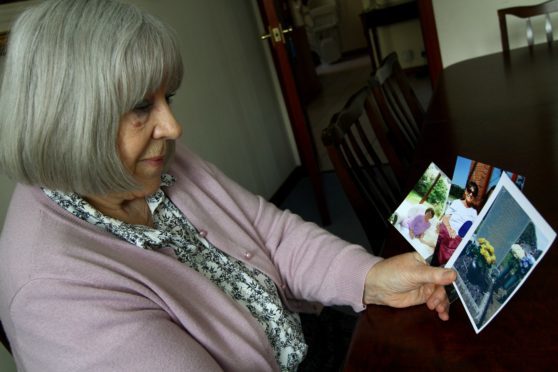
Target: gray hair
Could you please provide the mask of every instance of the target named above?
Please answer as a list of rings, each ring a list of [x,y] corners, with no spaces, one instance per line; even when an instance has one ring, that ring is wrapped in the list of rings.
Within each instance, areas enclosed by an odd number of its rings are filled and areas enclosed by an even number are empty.
[[[116,142],[120,118],[146,97],[164,86],[170,93],[178,88],[182,79],[183,68],[179,48],[172,32],[158,20],[133,6],[109,0],[54,0],[45,2],[24,12],[15,23],[9,37],[5,66],[0,95],[0,170],[17,181],[85,195],[100,194],[134,190],[138,186],[119,158]]]

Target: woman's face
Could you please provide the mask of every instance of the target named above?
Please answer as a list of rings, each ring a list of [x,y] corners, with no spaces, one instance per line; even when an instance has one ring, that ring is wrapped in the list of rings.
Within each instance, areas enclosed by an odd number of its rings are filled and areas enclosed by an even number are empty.
[[[473,204],[476,196],[476,193],[474,189],[470,187],[468,187],[465,191],[464,193],[465,199],[464,199],[467,204],[469,206]]]
[[[120,121],[117,142],[117,148],[122,162],[138,183],[142,186],[141,194],[149,195],[155,192],[160,185],[160,178],[166,161],[168,141],[176,140],[182,134],[182,128],[175,118],[170,107],[170,100],[173,95],[160,88],[155,94],[145,99],[131,111],[123,115]]]

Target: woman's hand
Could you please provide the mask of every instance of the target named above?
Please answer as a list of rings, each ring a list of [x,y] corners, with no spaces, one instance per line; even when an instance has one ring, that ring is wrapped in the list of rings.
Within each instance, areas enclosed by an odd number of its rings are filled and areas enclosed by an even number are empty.
[[[457,235],[456,231],[450,226],[449,227],[448,225],[447,230],[449,234],[451,239],[454,239]]]
[[[429,309],[436,311],[440,319],[449,320],[449,302],[444,287],[456,280],[456,272],[450,269],[429,266],[417,252],[413,252],[392,257],[377,263],[369,271],[366,278],[364,293],[364,304],[371,304],[386,305],[398,308],[407,307],[425,303]]]
[[[445,226],[449,234],[451,239],[454,239],[457,234],[455,230],[452,228],[450,223],[449,220],[451,216],[452,215],[444,215],[442,218],[442,222]]]

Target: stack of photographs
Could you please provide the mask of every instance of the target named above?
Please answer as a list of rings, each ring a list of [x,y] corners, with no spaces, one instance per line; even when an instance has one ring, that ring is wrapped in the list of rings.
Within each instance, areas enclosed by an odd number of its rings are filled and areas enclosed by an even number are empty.
[[[477,333],[481,331],[499,312],[522,285],[549,248],[557,235],[521,192],[525,184],[525,177],[508,171],[462,157],[458,157],[451,181],[434,163],[429,166],[410,193],[389,219],[392,224],[430,265],[454,268],[458,275],[452,291],[448,291],[450,298],[459,296]]]

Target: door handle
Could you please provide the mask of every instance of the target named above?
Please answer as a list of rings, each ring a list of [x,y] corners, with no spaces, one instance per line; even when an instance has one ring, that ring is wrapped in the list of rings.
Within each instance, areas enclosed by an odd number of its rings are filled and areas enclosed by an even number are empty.
[[[293,31],[292,27],[286,28],[288,29],[283,30],[280,25],[277,27],[271,28],[269,33],[261,35],[259,39],[264,40],[271,38],[272,38],[274,42],[284,42],[284,39],[283,35],[285,34]]]

